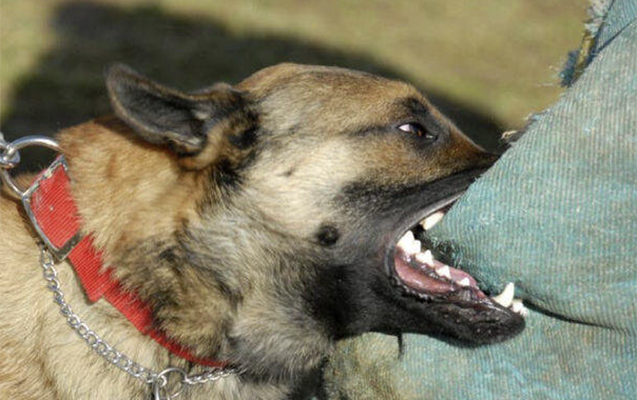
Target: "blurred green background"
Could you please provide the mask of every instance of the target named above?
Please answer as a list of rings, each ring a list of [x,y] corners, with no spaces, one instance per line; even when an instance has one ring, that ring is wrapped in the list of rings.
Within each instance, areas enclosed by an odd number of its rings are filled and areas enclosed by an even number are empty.
[[[584,0],[341,0],[237,0],[91,1],[37,0],[0,0],[0,125],[6,137],[13,138],[29,134],[50,134],[61,128],[110,112],[102,80],[103,68],[115,61],[126,62],[146,75],[182,89],[195,89],[219,81],[237,82],[260,68],[283,61],[344,66],[407,80],[419,87],[469,134],[488,147],[493,148],[501,131],[521,126],[529,113],[540,110],[554,101],[560,92],[557,75],[569,50],[579,46],[587,4]]]

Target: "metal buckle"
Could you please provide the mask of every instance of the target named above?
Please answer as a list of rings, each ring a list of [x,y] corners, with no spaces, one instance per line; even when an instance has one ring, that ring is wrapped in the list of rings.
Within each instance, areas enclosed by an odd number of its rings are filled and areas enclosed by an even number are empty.
[[[75,246],[79,243],[82,237],[79,231],[74,235],[60,247],[55,246],[44,232],[38,222],[33,211],[31,203],[33,193],[38,189],[42,181],[50,178],[54,171],[58,168],[62,167],[65,171],[69,171],[64,157],[60,155],[40,176],[26,191],[22,193],[21,200],[28,216],[35,230],[46,246],[59,262],[60,261],[64,260]]]

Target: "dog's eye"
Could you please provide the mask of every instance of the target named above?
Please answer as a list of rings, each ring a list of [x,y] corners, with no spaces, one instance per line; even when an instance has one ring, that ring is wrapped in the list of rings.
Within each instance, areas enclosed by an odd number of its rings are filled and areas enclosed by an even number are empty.
[[[436,140],[436,135],[429,133],[421,124],[417,123],[405,123],[398,126],[398,129],[404,132],[414,134],[427,140],[432,141]]]

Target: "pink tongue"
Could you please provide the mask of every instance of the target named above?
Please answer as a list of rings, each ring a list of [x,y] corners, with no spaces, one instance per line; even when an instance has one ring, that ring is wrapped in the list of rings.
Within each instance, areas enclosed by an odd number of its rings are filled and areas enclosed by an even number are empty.
[[[424,291],[434,293],[446,293],[454,290],[454,286],[452,284],[438,280],[427,275],[421,271],[411,267],[403,260],[399,257],[396,257],[395,262],[395,269],[397,274],[404,283],[408,286],[419,291]]]
[[[424,264],[408,255],[401,248],[396,248],[395,259],[395,271],[404,284],[415,290],[438,294],[459,290],[463,288],[458,282],[463,279],[467,278],[474,293],[481,299],[487,296],[479,289],[476,280],[469,274],[461,270],[449,266],[437,260],[433,259],[433,265]],[[434,271],[446,266],[449,270],[450,280],[456,283],[449,282],[444,278],[436,276]]]
[[[461,270],[452,267],[448,267],[450,272],[451,280],[458,282],[464,278],[468,278],[471,286],[477,287],[477,283],[473,277],[467,273]],[[434,260],[434,265],[433,265],[436,270],[439,268],[446,266],[446,264],[442,263],[437,260]]]

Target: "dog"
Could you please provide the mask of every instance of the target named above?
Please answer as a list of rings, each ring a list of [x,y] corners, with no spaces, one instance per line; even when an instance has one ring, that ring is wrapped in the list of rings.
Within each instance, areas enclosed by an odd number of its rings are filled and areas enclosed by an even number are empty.
[[[499,342],[520,333],[525,320],[509,306],[486,296],[472,277],[435,259],[425,233],[477,177],[497,159],[469,140],[412,85],[360,72],[334,67],[281,64],[261,70],[236,85],[219,84],[188,93],[165,87],[118,63],[106,72],[106,85],[115,115],[100,118],[63,130],[56,136],[65,157],[83,234],[89,234],[118,281],[151,308],[153,326],[197,357],[224,361],[235,372],[217,381],[185,388],[181,398],[248,399],[282,399],[290,396],[298,380],[320,367],[338,340],[371,331],[397,335],[406,331],[477,344]],[[0,338],[2,345],[0,392],[5,399],[103,399],[148,397],[148,387],[101,359],[68,327],[41,278],[38,240],[19,204],[4,194],[0,204],[2,235],[0,246]],[[66,261],[57,264],[58,278],[74,311],[119,351],[156,372],[170,365],[194,373],[205,368],[172,352],[139,331],[105,299],[90,303],[71,265]],[[28,186],[34,176],[21,176],[18,182]]]

